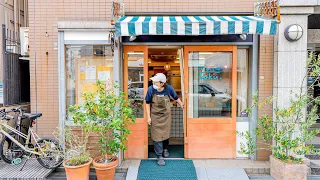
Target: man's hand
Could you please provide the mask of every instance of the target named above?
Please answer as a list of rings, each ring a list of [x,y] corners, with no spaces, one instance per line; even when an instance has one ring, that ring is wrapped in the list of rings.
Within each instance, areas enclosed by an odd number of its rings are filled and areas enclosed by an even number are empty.
[[[152,122],[150,117],[149,119],[148,117],[148,124],[151,125],[151,121]]]
[[[184,104],[180,104],[181,108],[184,109],[185,107],[185,105]]]

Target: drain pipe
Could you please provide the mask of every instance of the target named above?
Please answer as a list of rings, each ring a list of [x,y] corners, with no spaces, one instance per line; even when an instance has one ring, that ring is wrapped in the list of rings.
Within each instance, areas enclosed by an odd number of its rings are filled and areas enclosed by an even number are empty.
[[[34,4],[33,10],[34,8],[33,17],[34,33],[34,61],[35,67],[34,65],[35,81],[35,104],[36,114],[38,111],[38,100],[37,83],[37,66],[36,49],[36,28],[35,24],[36,24],[35,22],[36,18],[35,13],[36,15],[36,0],[34,0],[33,4]],[[38,123],[36,126],[36,133],[38,133]]]
[[[14,0],[14,40],[16,38],[17,28],[17,0]]]

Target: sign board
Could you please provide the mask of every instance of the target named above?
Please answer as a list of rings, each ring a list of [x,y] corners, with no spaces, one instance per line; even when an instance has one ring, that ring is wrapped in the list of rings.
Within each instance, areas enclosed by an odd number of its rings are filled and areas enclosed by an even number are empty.
[[[267,0],[269,1],[262,2],[258,2],[254,3],[254,16],[261,16],[270,17],[274,18],[277,17],[277,19],[280,23],[280,10],[279,1],[281,0]]]
[[[124,15],[124,3],[122,1],[124,0],[111,0],[111,12],[112,10],[111,24],[114,25],[115,21],[117,21],[120,17]]]

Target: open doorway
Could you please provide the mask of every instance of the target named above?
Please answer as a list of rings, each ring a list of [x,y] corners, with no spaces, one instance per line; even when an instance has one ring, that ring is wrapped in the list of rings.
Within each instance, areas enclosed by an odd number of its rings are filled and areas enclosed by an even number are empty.
[[[183,90],[182,78],[183,74],[182,59],[182,48],[178,46],[149,46],[148,51],[148,79],[157,73],[164,73],[167,78],[167,84],[171,85],[174,89],[181,100],[183,100],[182,94]],[[168,148],[170,154],[169,158],[184,158],[184,128],[183,109],[173,100],[171,100],[171,114],[172,120],[171,127],[171,131],[169,143],[169,150]],[[155,158],[157,157],[154,151],[153,142],[151,138],[150,126],[148,129],[148,158]],[[152,86],[152,82],[149,79],[148,86]]]

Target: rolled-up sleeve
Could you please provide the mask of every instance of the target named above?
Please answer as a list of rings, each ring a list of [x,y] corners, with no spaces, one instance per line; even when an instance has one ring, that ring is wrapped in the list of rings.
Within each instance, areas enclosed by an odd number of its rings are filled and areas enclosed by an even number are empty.
[[[146,104],[150,104],[152,100],[153,92],[153,91],[152,87],[149,87],[145,98],[146,102]]]
[[[169,86],[169,91],[170,95],[174,100],[178,100],[179,97],[178,97],[176,92],[175,91],[172,86]]]

